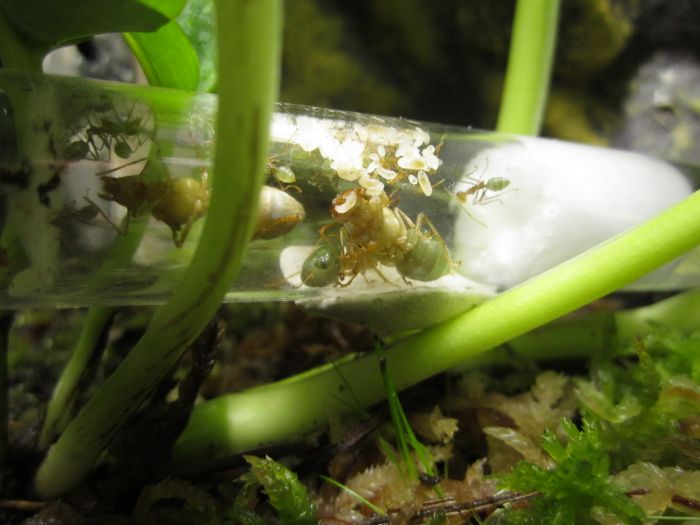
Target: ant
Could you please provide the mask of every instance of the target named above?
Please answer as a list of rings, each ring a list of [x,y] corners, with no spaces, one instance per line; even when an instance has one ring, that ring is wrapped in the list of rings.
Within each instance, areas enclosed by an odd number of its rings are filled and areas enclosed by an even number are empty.
[[[445,242],[427,216],[420,212],[415,223],[402,211],[391,203],[390,199],[383,191],[375,200],[360,189],[352,189],[341,193],[332,201],[331,214],[336,222],[324,226],[321,231],[321,243],[304,261],[301,272],[302,282],[308,286],[319,287],[331,285],[349,286],[359,274],[372,270],[385,281],[389,282],[379,269],[381,265],[394,267],[406,283],[408,279],[426,282],[436,280],[449,272],[452,262]],[[337,228],[337,234],[327,235],[329,228]]]
[[[200,180],[189,177],[173,179],[169,177],[163,180],[145,181],[142,174],[148,169],[149,160],[140,174],[120,177],[107,176],[106,174],[143,160],[142,159],[97,175],[101,177],[103,186],[102,192],[97,195],[104,200],[115,202],[125,207],[128,211],[125,224],[122,229],[115,225],[107,215],[98,207],[99,213],[122,235],[127,234],[130,217],[149,212],[155,219],[165,223],[171,229],[174,245],[179,248],[183,245],[195,221],[204,216],[208,208],[210,197],[207,172],[203,171]],[[90,204],[97,205],[86,196],[85,200]]]
[[[122,159],[127,159],[144,144],[154,136],[153,115],[147,110],[137,109],[137,105],[133,104],[126,115],[121,115],[113,104],[110,113],[95,117],[86,119],[87,125],[77,134],[78,138],[67,145],[65,153],[66,157],[69,161],[84,159],[99,160],[102,151],[107,150],[106,158],[110,159],[112,150],[116,156]]]

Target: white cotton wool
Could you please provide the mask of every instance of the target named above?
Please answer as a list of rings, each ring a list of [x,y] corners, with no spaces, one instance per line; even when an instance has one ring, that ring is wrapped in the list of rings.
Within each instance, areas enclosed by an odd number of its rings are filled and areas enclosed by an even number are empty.
[[[484,181],[498,177],[506,178],[511,182],[507,189],[483,203],[465,205],[467,213],[460,213],[455,226],[454,259],[461,262],[460,273],[472,280],[504,289],[524,281],[640,223],[686,197],[693,191],[691,184],[679,170],[666,162],[635,153],[580,145],[551,140],[524,138],[479,152],[465,172],[472,179],[457,184],[455,192],[468,190],[475,178]]]

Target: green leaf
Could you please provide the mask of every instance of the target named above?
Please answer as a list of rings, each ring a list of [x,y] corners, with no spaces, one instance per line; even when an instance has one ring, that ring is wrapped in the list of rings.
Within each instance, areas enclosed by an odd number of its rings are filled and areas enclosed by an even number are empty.
[[[212,92],[216,90],[218,84],[216,66],[216,43],[214,25],[214,0],[189,0],[177,20],[180,26],[189,39],[199,59],[199,83],[196,90]]]
[[[131,32],[123,35],[140,64],[150,84],[160,86],[192,91],[197,88],[199,76],[199,63],[197,55],[189,40],[177,22],[173,20],[154,32]]]
[[[251,473],[257,482],[261,484],[269,499],[270,503],[277,511],[281,520],[284,525],[316,525],[316,519],[315,508],[309,497],[305,487],[301,483],[295,473],[268,457],[264,459],[253,456],[244,456],[245,460],[251,465]]]
[[[164,25],[179,14],[186,0],[73,0],[69,2],[58,0],[3,0],[0,7],[9,20],[30,39],[54,48],[66,43],[80,40],[100,33],[136,31],[140,32],[153,31]]]

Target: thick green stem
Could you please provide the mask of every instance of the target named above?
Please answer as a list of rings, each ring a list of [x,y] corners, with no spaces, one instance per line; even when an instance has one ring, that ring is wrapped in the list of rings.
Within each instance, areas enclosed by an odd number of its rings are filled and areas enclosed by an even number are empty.
[[[518,0],[516,8],[510,46],[507,70],[496,129],[502,132],[530,135],[539,135],[548,92],[555,46],[560,0]]]
[[[46,449],[57,435],[64,430],[74,413],[76,403],[80,395],[81,388],[92,378],[91,372],[102,354],[104,330],[115,312],[114,308],[90,308],[83,322],[83,329],[75,348],[58,381],[48,405],[46,416],[39,440],[39,449]]]
[[[482,354],[488,350],[564,315],[637,279],[700,244],[700,191],[629,232],[560,265],[439,326],[427,330],[399,342],[386,353],[397,388],[402,389]],[[196,407],[185,431],[176,445],[175,462],[187,462],[220,455],[228,455],[270,443],[292,439],[324,425],[330,416],[345,413],[358,402],[364,407],[381,400],[385,394],[375,358],[369,355],[333,367],[329,367],[288,380],[216,399]]]
[[[80,396],[80,389],[87,386],[92,367],[102,354],[103,347],[100,343],[100,336],[104,332],[117,309],[113,308],[95,307],[90,308],[83,323],[82,332],[71,357],[59,378],[48,406],[39,441],[39,448],[45,450],[65,428],[75,412],[75,404]],[[91,282],[86,286],[97,285],[106,277],[112,275],[111,269],[132,259],[146,231],[148,217],[138,217],[130,222],[130,236],[122,236],[116,240],[105,257],[102,267],[91,276]],[[178,75],[172,60],[158,56],[156,60],[148,61],[148,67],[143,67],[150,85],[180,89],[191,89],[195,86],[187,76]],[[167,179],[170,175],[160,159],[161,155],[169,154],[156,145],[152,146],[149,161],[140,176],[144,182]],[[150,39],[150,34],[138,33],[125,37],[143,66],[143,49],[136,42]],[[179,27],[175,22],[171,22],[166,31],[178,31]]]
[[[66,491],[80,482],[118,429],[140,405],[179,360],[187,345],[205,326],[220,304],[238,269],[256,217],[257,196],[262,185],[269,132],[269,124],[278,83],[281,29],[281,0],[219,0],[217,4],[217,23],[221,29],[217,34],[219,65],[219,111],[217,121],[217,141],[211,203],[205,225],[192,262],[169,302],[157,311],[147,331],[118,369],[104,384],[73,421],[49,452],[35,479],[35,488],[41,497],[50,498]]]

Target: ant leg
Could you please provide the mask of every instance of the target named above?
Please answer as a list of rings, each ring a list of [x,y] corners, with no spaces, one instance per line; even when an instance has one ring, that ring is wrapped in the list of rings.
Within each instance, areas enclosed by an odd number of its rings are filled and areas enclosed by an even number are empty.
[[[95,175],[101,177],[110,173],[115,172],[123,168],[131,166],[145,161],[144,170],[145,171],[149,161],[149,157],[144,157],[137,159],[113,168],[99,172],[95,173]]]
[[[128,229],[131,212],[127,211],[127,214],[123,228],[121,228],[114,223],[110,218],[100,207],[100,206],[91,199],[86,195],[83,198],[89,205],[111,225],[118,234],[123,236],[128,233]]]
[[[443,238],[428,216],[421,212],[418,216],[416,222],[416,228],[419,233],[423,233],[423,226],[427,227],[431,231],[427,238],[437,237],[445,246],[445,242]]]
[[[392,282],[381,272],[377,266],[375,266],[371,269],[386,283],[398,287],[397,283]],[[406,284],[411,285],[412,285],[412,283],[406,282]]]

